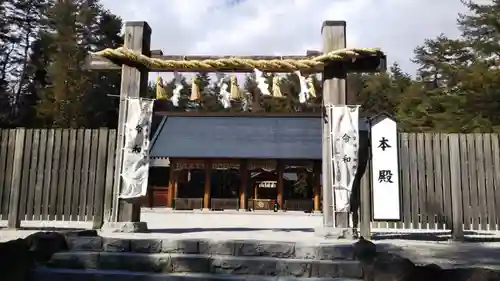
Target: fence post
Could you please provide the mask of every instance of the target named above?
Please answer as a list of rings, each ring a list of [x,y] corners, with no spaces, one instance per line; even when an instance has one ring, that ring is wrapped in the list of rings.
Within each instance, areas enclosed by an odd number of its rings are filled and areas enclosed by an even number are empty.
[[[460,162],[460,154],[459,139],[458,134],[448,134],[449,148],[450,182],[451,193],[452,213],[452,240],[463,240],[464,236],[463,229],[463,220],[462,197],[462,191],[460,181],[461,177]]]
[[[13,169],[11,183],[11,193],[9,201],[8,224],[8,228],[15,229],[20,228],[20,219],[19,212],[21,193],[21,179],[23,159],[24,150],[25,134],[25,128],[18,128],[16,131],[15,147],[14,154]]]
[[[372,173],[371,156],[369,156],[367,162],[365,173],[361,179],[360,188],[360,200],[359,204],[360,208],[359,207],[360,217],[360,235],[368,239],[371,238],[371,211],[372,207],[371,204],[372,200],[371,191],[371,177]],[[367,144],[368,146],[370,141],[369,139]]]
[[[107,155],[108,142],[108,134],[109,130],[106,128],[100,128],[98,138],[98,157],[97,161],[96,182],[95,194],[94,197],[95,211],[93,219],[93,229],[100,229],[104,222],[104,203],[106,184],[106,168],[107,158],[110,155]]]

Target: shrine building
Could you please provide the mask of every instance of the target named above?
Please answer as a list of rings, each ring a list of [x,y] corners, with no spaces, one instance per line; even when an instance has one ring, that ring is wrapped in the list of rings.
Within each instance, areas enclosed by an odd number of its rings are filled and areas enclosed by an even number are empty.
[[[321,115],[317,113],[283,113],[207,112],[156,112],[163,117],[152,139],[150,155],[151,159],[150,180],[151,184],[144,202],[146,206],[168,207],[178,210],[272,210],[276,202],[281,210],[310,212],[321,212],[321,181],[322,129],[323,123]],[[364,121],[360,123],[360,130],[367,130]]]

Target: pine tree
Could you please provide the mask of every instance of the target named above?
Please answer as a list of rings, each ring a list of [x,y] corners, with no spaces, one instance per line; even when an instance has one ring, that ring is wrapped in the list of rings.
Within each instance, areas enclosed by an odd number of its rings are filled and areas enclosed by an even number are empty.
[[[498,16],[500,13],[500,0],[493,0],[487,4],[479,4],[473,1],[467,0],[461,0],[468,9],[468,12],[459,15],[458,20],[459,27],[462,32],[462,37],[469,42],[467,44],[473,48],[476,55],[494,65],[498,65],[500,61],[500,24],[498,21]]]
[[[15,33],[17,45],[16,43],[14,54],[11,58],[11,64],[15,65],[14,72],[10,73],[15,76],[14,97],[14,105],[19,100],[24,88],[24,83],[28,65],[29,55],[30,48],[38,32],[45,29],[45,19],[44,14],[50,3],[48,0],[15,0],[8,15],[9,21],[13,28],[17,30]]]
[[[87,87],[84,96],[82,97],[83,109],[85,120],[84,125],[87,127],[109,127],[113,128],[117,127],[118,115],[119,99],[115,97],[120,95],[121,72],[99,71],[84,72],[89,78],[89,83],[92,87]],[[92,27],[92,31],[85,31],[84,33],[87,37],[87,44],[84,46],[86,50],[99,50],[107,48],[116,48],[123,44],[123,39],[120,34],[122,25],[121,19],[106,10],[99,7],[99,14],[96,16],[97,24],[87,27]],[[151,97],[155,96],[155,89],[151,89]]]
[[[40,32],[39,37],[31,44],[31,52],[25,72],[22,93],[20,97],[18,106],[19,112],[16,121],[17,126],[32,127],[36,127],[41,125],[38,119],[37,106],[41,98],[40,96],[42,92],[48,85],[48,77],[47,68],[50,64],[54,53],[53,37],[49,34],[45,32]]]
[[[42,96],[42,100],[39,106],[39,111],[45,120],[47,125],[51,125],[57,127],[73,127],[77,126],[81,112],[80,99],[86,81],[86,77],[81,72],[82,57],[80,48],[77,43],[76,16],[78,7],[74,1],[68,0],[61,0],[56,2],[49,12],[51,20],[50,28],[53,30],[54,46],[56,51],[53,57],[53,62],[48,66],[49,84],[44,90]]]

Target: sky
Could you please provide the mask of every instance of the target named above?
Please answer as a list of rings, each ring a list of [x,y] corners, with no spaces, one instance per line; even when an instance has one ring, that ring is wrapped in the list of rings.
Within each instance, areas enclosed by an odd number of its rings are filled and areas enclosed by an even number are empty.
[[[150,0],[146,1],[130,0],[102,0],[103,6],[126,21],[147,21],[152,29],[152,49],[161,49],[164,54],[175,55],[303,55],[308,50],[322,50],[321,25],[324,20],[345,20],[347,24],[347,47],[356,47],[363,48],[372,47],[381,48],[386,54],[390,63],[398,62],[407,73],[414,74],[417,67],[410,61],[415,47],[422,44],[426,38],[433,38],[442,33],[452,38],[459,35],[456,23],[457,14],[466,11],[460,0]],[[484,2],[489,0],[478,0]]]

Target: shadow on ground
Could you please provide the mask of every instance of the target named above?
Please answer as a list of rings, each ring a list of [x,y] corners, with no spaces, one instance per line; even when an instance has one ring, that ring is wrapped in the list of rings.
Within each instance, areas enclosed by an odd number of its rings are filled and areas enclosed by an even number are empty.
[[[65,232],[72,231],[77,231],[88,230],[85,228],[70,228],[52,227],[22,227],[18,230],[31,231],[61,231]],[[0,227],[0,230],[10,230],[6,227]]]
[[[303,232],[314,232],[314,229],[310,228],[250,228],[236,227],[234,228],[175,228],[155,229],[151,229],[151,233],[163,233],[176,234],[189,233],[212,232],[241,232],[262,231],[286,232],[296,232],[294,231]]]
[[[397,254],[411,260],[417,264],[428,264],[432,263],[437,264],[445,268],[454,266],[467,267],[475,267],[479,266],[483,267],[487,267],[495,269],[500,269],[500,247],[491,247],[485,244],[479,243],[475,243],[471,244],[467,243],[461,243],[448,245],[444,247],[434,247],[428,244],[416,245],[406,245],[402,246],[389,243],[377,243],[377,249],[380,251],[385,251]]]
[[[427,232],[409,233],[379,232],[372,235],[372,240],[402,240],[425,241],[447,241],[451,240],[451,231],[443,231],[441,232]],[[465,238],[463,242],[500,242],[500,238],[497,234],[493,233],[470,231],[465,231],[464,234]]]

